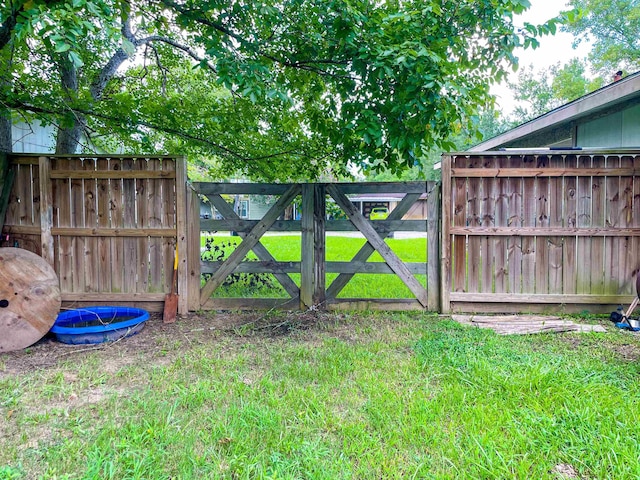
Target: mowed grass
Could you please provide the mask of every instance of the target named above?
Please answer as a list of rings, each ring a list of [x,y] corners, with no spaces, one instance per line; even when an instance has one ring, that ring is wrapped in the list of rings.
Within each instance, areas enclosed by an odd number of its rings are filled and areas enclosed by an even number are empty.
[[[356,274],[338,296],[342,298],[413,298],[413,294],[409,290],[397,276],[388,274]],[[287,262],[299,262],[301,258],[301,243],[299,235],[276,235],[262,237],[261,242],[278,261]],[[326,236],[326,261],[349,262],[366,242],[363,238],[334,236]],[[398,257],[405,262],[425,263],[427,259],[427,238],[408,238],[406,239],[387,239],[386,242]],[[243,283],[233,286],[225,286],[218,289],[213,296],[228,297],[287,297],[288,295],[272,275],[268,275],[272,287],[249,288]],[[215,243],[231,243],[237,246],[241,241],[241,237],[214,236]],[[372,262],[383,262],[382,257],[375,251],[368,260]],[[336,278],[337,274],[327,273],[326,280],[327,286]],[[426,284],[426,275],[415,275],[422,285]],[[299,286],[300,282],[300,274],[289,274]],[[251,251],[247,258],[257,259]]]
[[[173,479],[385,479],[389,478],[540,479],[568,478],[639,479],[640,401],[639,336],[611,329],[607,334],[573,334],[506,337],[423,314],[373,314],[363,315],[322,316],[313,323],[303,321],[286,335],[269,334],[268,325],[205,336],[207,330],[179,321],[175,336],[157,340],[157,349],[126,356],[118,345],[101,351],[78,353],[52,368],[0,378],[0,478]],[[275,317],[269,320],[276,326],[292,319]],[[571,478],[557,473],[570,471]]]

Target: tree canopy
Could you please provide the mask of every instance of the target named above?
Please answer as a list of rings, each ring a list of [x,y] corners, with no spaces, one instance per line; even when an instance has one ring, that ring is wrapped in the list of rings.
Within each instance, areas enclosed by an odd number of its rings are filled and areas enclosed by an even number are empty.
[[[536,46],[535,36],[554,32],[555,23],[515,29],[512,17],[529,7],[528,0],[416,0],[377,2],[358,0],[243,0],[148,0],[138,3],[114,0],[11,0],[0,7],[0,116],[19,115],[58,125],[57,151],[63,153],[76,152],[82,135],[101,145],[137,153],[176,153],[215,158],[220,170],[265,179],[312,179],[328,172],[341,173],[351,164],[396,170],[416,165],[427,150],[451,148],[451,128],[472,128],[477,109],[492,103],[489,86],[503,78],[507,69],[518,63],[512,52],[516,46]]]
[[[614,72],[621,70],[626,70],[630,72],[640,70],[640,3],[636,0],[570,0],[569,5],[573,8],[563,13],[561,19],[564,24],[564,29],[574,35],[577,43],[587,38],[593,42],[593,46],[589,59],[593,66],[604,76],[610,79]]]

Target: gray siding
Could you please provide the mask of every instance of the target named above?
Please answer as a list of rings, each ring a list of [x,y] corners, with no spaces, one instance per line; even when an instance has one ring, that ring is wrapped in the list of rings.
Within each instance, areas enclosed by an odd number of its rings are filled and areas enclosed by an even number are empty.
[[[53,125],[43,126],[35,119],[30,124],[19,122],[13,125],[12,128],[13,152],[20,153],[53,153],[55,150],[55,135],[56,129]]]
[[[633,147],[640,146],[640,104],[639,104],[578,125],[576,145],[580,147]]]

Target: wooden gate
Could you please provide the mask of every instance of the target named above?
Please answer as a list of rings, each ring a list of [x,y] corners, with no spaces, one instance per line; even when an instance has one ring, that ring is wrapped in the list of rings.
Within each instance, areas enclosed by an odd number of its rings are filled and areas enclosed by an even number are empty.
[[[235,231],[243,240],[227,258],[216,262],[201,262],[201,272],[190,271],[190,293],[200,284],[200,272],[211,275],[200,291],[199,299],[191,294],[189,301],[191,309],[248,309],[252,308],[315,309],[420,309],[439,310],[439,185],[429,182],[341,184],[333,183],[297,184],[264,184],[196,183],[189,201],[192,225],[198,221],[195,217],[201,199],[206,197],[220,218],[200,219],[201,232]],[[272,273],[289,298],[225,298],[212,296],[229,275],[236,273]],[[400,278],[414,297],[401,299],[365,298],[343,298],[338,296],[354,275],[361,274],[392,274]],[[410,232],[427,237],[428,261],[420,263],[404,263],[384,240],[395,232]],[[278,261],[261,242],[263,235],[275,232],[300,232],[301,261]],[[328,262],[325,257],[327,232],[342,232],[348,235],[360,234],[367,241],[350,261]],[[239,195],[275,198],[264,215],[259,219],[243,219],[224,197],[237,199]],[[367,206],[384,203],[392,207],[386,220],[369,221]],[[198,240],[191,242],[189,265],[196,265],[201,247],[199,235],[188,235]],[[328,212],[328,202],[344,216],[341,220]],[[367,261],[375,251],[382,257],[383,262]],[[257,256],[257,261],[245,261],[250,250]],[[415,276],[426,275],[426,288]],[[332,282],[327,286],[327,274],[337,274]],[[299,284],[290,274],[299,274]]]

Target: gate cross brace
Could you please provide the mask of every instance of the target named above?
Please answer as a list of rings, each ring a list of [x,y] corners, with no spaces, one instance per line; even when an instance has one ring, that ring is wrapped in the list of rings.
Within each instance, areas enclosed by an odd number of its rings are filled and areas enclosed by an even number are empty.
[[[364,235],[368,242],[370,251],[366,255],[365,259],[369,257],[374,249],[378,252],[389,266],[400,278],[415,296],[422,305],[426,308],[428,302],[426,290],[411,273],[407,267],[389,247],[367,219],[363,216],[344,193],[342,193],[336,185],[330,184],[327,187],[327,191],[344,211],[352,222]],[[416,198],[411,201],[408,193],[400,204],[407,209],[415,202]],[[396,208],[390,215],[397,211],[397,215],[401,217],[406,213]],[[357,255],[364,255],[366,244]],[[419,198],[420,194],[414,194],[415,195]],[[404,200],[408,201],[403,206]]]
[[[299,184],[293,184],[285,193],[281,195],[279,199],[245,237],[240,244],[223,263],[220,267],[204,286],[201,291],[200,302],[202,306],[207,301],[211,295],[235,269],[242,261],[248,252],[259,244],[259,240],[262,236],[273,224],[284,210],[302,190]],[[261,254],[268,253],[265,247],[260,244],[262,248]],[[284,274],[289,279],[288,275]]]

